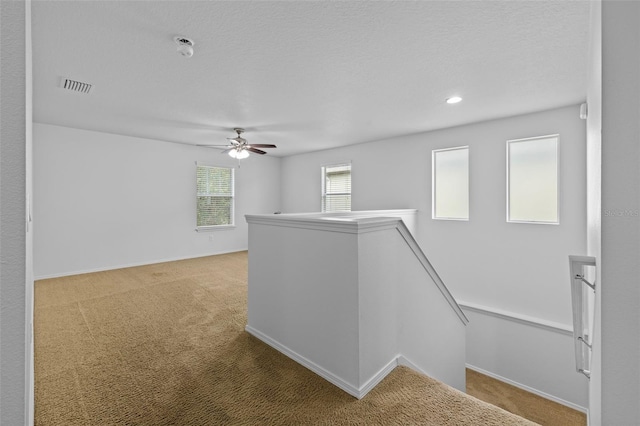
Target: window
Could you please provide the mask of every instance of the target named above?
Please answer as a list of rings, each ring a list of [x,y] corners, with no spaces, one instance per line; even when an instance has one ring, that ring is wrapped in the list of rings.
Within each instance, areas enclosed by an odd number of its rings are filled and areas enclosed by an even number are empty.
[[[507,141],[507,222],[514,222],[559,224],[558,203],[558,135],[547,136]]]
[[[432,151],[432,219],[463,220],[469,220],[469,150],[468,146],[452,148]]]
[[[232,226],[234,215],[234,168],[214,167],[197,165],[197,227],[204,227]]]
[[[336,165],[326,166],[322,167],[322,212],[347,211],[351,210],[351,164],[340,164]]]

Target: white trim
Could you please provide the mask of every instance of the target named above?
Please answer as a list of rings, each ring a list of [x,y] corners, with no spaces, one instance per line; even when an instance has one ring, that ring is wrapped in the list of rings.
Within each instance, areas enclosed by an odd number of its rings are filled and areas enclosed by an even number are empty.
[[[559,138],[560,133],[556,133],[552,134],[549,134],[540,136],[530,137],[515,139],[511,139],[506,142],[520,142],[533,140],[540,139],[550,138],[554,137],[558,137]]]
[[[573,403],[536,389],[520,383],[501,376],[466,363],[466,368],[472,370],[500,381],[511,385],[544,398],[552,401],[581,412],[587,414],[588,412],[587,408],[581,406]]]
[[[395,356],[366,382],[358,388],[349,383],[299,354],[252,327],[246,324],[245,331],[308,369],[357,399],[361,399],[386,377],[390,373],[398,366],[405,366],[421,374],[431,377],[430,375],[410,360],[401,354]],[[539,395],[543,396],[545,395],[538,392]],[[546,397],[550,400],[554,397]],[[558,402],[563,401],[556,398]]]
[[[346,211],[324,212],[314,212],[292,213],[280,213],[281,216],[286,217],[308,217],[312,218],[317,217],[346,217],[350,218],[371,217],[392,216],[394,217],[404,215],[416,215],[418,211],[417,209],[387,209],[385,210],[364,210]]]
[[[428,373],[423,370],[410,360],[404,356],[402,355],[398,355],[397,360],[398,365],[403,366],[405,366],[415,371],[427,376],[431,377]]]
[[[390,361],[382,368],[376,373],[364,384],[360,386],[358,399],[362,398],[378,384],[392,371],[398,366],[398,360],[400,356],[396,356]]]
[[[573,336],[573,330],[572,326],[525,315],[511,312],[496,308],[484,306],[464,301],[457,301],[463,310],[467,310],[505,320],[539,328],[550,331],[569,336]]]
[[[322,167],[328,167],[344,165],[350,165],[352,164],[352,160],[351,159],[347,159],[346,160],[342,160],[332,161],[327,163],[323,163],[319,165]]]
[[[560,225],[559,220],[558,222],[554,222],[534,221],[527,221],[511,220],[507,220],[507,223],[522,224],[542,225]]]
[[[358,388],[347,382],[301,355],[278,342],[261,332],[248,325],[247,324],[245,331],[275,349],[297,362],[336,386],[351,395],[359,399],[363,396]]]
[[[132,267],[149,265],[169,262],[213,256],[240,252],[249,250],[246,248],[236,249],[227,251],[213,252],[205,254],[170,258],[141,262],[137,262],[121,265],[115,265],[106,267],[94,268],[55,274],[41,275],[34,278],[34,280],[39,280],[63,277],[89,273],[100,272],[121,269]]]
[[[327,231],[357,234],[376,231],[384,229],[392,229],[396,227],[401,218],[397,217],[346,217],[306,216],[299,217],[280,214],[278,215],[245,215],[246,221],[250,224],[259,224],[264,225]]]
[[[292,350],[252,327],[247,324],[245,331],[308,369],[357,399],[361,399],[386,377],[390,373],[399,365],[406,366],[422,374],[427,375],[422,369],[402,355],[396,355],[391,360],[360,387],[356,387]]]
[[[220,164],[204,163],[206,162],[195,161],[195,165],[197,166],[213,168],[223,168],[236,169],[239,167],[238,166],[219,163]],[[220,148],[221,151],[225,149],[221,148]],[[187,145],[194,146],[190,144],[189,144]]]
[[[220,225],[200,226],[195,228],[196,233],[197,232],[208,232],[219,231],[232,230],[236,228],[236,225],[232,224],[228,224],[230,225]]]

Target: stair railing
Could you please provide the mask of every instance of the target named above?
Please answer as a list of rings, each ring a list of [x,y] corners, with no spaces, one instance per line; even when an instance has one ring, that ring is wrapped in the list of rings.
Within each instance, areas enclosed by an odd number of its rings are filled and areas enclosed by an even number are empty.
[[[576,364],[576,371],[584,375],[590,380],[590,372],[591,354],[593,339],[595,300],[595,265],[596,267],[595,257],[589,256],[579,256],[569,255],[571,292],[573,317],[573,330]]]

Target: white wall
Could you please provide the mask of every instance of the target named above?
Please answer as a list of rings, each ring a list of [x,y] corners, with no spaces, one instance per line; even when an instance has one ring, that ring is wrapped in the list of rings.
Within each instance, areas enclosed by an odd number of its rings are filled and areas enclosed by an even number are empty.
[[[571,254],[586,254],[586,161],[585,122],[579,119],[578,105],[569,107],[370,143],[284,158],[282,164],[282,206],[284,212],[318,211],[320,207],[320,165],[348,160],[352,161],[352,210],[419,208],[417,240],[455,298],[493,309],[513,312],[570,327],[572,321],[567,256]],[[559,153],[560,175],[560,225],[541,225],[506,223],[506,140],[560,133]],[[470,145],[470,218],[468,222],[431,220],[431,149]],[[578,406],[586,407],[586,381],[565,398]],[[550,377],[548,387],[537,390],[552,395],[559,393],[553,385],[563,379]],[[534,376],[545,372],[529,370],[530,377],[519,378],[522,385],[537,383]],[[467,343],[468,360],[485,349]],[[512,360],[524,369],[528,360]],[[480,345],[490,340],[482,337],[476,341]],[[505,370],[492,372],[506,377]],[[523,325],[522,333],[529,333]],[[504,345],[515,345],[505,340]]]
[[[26,263],[25,267],[26,277],[25,312],[26,324],[26,358],[27,388],[26,392],[27,408],[26,417],[28,426],[34,423],[35,401],[34,342],[33,329],[34,306],[34,287],[33,250],[34,236],[32,219],[33,181],[33,82],[32,49],[31,18],[31,0],[25,2],[25,39],[26,44],[25,91],[26,106],[25,123],[26,146],[25,153],[25,182],[27,218],[25,245]]]
[[[251,227],[249,254],[248,317],[247,331],[356,397],[361,398],[399,363],[423,372],[460,390],[465,390],[465,317],[431,273],[430,268],[399,218],[363,216],[355,217],[342,217],[314,215],[258,215],[246,217]]]
[[[360,388],[359,349],[358,274],[357,268],[358,242],[356,233],[324,232],[320,230],[257,224],[251,223],[248,285],[247,330],[269,342],[276,342],[275,347],[307,367],[318,366],[316,373],[335,379],[334,383],[354,392]]]
[[[594,0],[591,4],[587,102],[588,106],[587,129],[587,241],[588,255],[596,257],[596,283],[602,283],[601,230],[601,220],[601,183],[602,149],[601,140],[602,118],[602,3]],[[601,345],[602,327],[601,312],[602,286],[597,284],[595,302],[594,336],[592,340],[591,377],[589,384],[589,424],[593,426],[601,425],[601,385],[602,381],[601,368]]]
[[[237,166],[237,161],[212,149],[35,123],[34,128],[34,168],[35,274],[37,278],[62,275],[241,250],[247,249],[247,226],[243,214],[272,213],[280,208],[280,158],[253,155],[242,162],[236,172],[235,229],[206,232],[195,232],[196,211],[195,162],[225,166]]]
[[[2,84],[2,101],[0,107],[0,361],[0,425],[23,425],[32,423],[30,397],[31,373],[31,328],[33,298],[32,287],[30,237],[26,228],[26,195],[30,181],[30,160],[27,155],[30,149],[30,132],[31,98],[26,96],[31,93],[31,70],[30,21],[29,16],[30,2],[9,2],[1,1],[0,6],[0,73]]]
[[[463,301],[462,307],[470,322],[467,328],[467,346],[471,348],[467,353],[467,363],[469,367],[478,371],[584,412],[588,404],[587,377],[576,373],[573,337],[571,328],[548,324],[534,318],[524,318],[516,313],[499,313],[465,306]]]
[[[595,419],[594,424],[613,425],[640,425],[640,195],[640,2],[604,1],[602,5],[602,176],[601,283],[601,424]]]
[[[320,165],[347,159],[352,161],[352,210],[419,208],[417,239],[447,285],[457,298],[571,325],[570,289],[567,278],[568,254],[585,254],[586,248],[585,122],[579,119],[577,105],[556,110],[492,121],[382,141],[284,158],[282,164],[282,187],[283,213],[317,211],[320,206]],[[507,139],[560,133],[560,226],[506,223],[505,157]],[[431,220],[431,149],[470,145],[470,218],[468,222]]]

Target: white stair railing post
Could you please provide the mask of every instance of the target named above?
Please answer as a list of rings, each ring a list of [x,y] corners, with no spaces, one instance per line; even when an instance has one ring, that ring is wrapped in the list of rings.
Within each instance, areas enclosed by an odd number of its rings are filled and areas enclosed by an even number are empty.
[[[585,266],[596,266],[595,257],[587,256],[577,256],[569,255],[570,275],[570,279],[572,303],[573,319],[573,329],[576,364],[576,371],[584,375],[590,380],[590,366],[593,337],[593,326],[590,313],[593,309],[588,301],[596,296],[590,297],[589,293],[595,294],[595,284],[585,278]]]

